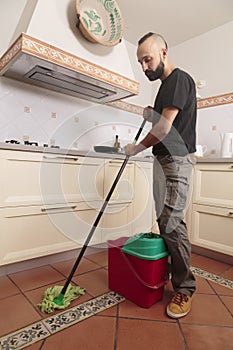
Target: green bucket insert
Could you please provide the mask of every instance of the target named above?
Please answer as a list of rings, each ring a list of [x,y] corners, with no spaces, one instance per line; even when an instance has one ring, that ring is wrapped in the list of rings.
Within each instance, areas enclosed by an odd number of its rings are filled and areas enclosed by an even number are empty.
[[[135,256],[142,259],[149,260],[157,260],[162,258],[169,255],[168,254],[167,248],[163,239],[159,234],[155,234],[155,233],[150,232],[148,233],[140,233],[135,235],[127,240],[124,245],[121,249],[122,252]]]

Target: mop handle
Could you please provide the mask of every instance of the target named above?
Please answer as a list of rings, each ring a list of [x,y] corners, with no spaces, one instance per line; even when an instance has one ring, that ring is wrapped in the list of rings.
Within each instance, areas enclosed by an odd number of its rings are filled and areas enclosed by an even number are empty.
[[[73,267],[61,292],[60,294],[64,296],[68,287],[77,268],[84,254],[93,235],[95,231],[107,205],[111,197],[120,178],[127,163],[130,156],[127,155],[123,163],[122,164],[109,192],[105,199],[105,200],[92,227],[81,250]],[[135,145],[141,133],[146,122],[146,119],[144,119],[137,133],[133,142]]]

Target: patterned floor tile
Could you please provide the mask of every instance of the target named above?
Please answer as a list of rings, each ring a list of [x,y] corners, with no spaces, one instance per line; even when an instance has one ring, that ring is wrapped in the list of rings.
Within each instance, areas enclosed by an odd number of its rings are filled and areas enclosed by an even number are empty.
[[[233,289],[233,281],[230,280],[214,274],[208,272],[199,268],[193,267],[191,267],[192,272],[198,276],[199,276],[206,279],[216,283],[220,285],[228,288]]]
[[[104,310],[114,306],[121,302],[126,300],[115,292],[109,292],[91,300],[83,303],[67,310],[66,310],[44,319],[40,322],[34,323],[24,328],[0,338],[0,350],[18,350],[23,349],[28,346],[33,344],[46,338],[53,334],[71,326],[88,318]]]
[[[75,307],[57,314],[51,317],[49,317],[43,320],[44,325],[47,327],[51,334],[53,334],[74,324],[94,315],[94,314],[90,309],[85,306],[85,304],[82,304]]]
[[[42,322],[38,322],[19,330],[4,337],[0,338],[0,349],[3,350],[18,350],[23,349],[28,346],[33,344],[34,343],[42,340],[50,336],[50,334],[48,330],[44,325]]]

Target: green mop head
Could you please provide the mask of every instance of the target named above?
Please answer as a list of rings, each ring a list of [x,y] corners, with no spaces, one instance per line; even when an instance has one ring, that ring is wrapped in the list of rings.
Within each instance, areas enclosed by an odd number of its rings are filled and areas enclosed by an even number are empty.
[[[61,293],[63,287],[61,286],[56,286],[49,288],[45,291],[44,296],[42,300],[38,305],[42,312],[47,313],[51,313],[56,309],[64,309],[70,305],[71,301],[77,298],[81,295],[85,295],[85,288],[84,288],[77,286],[72,286],[71,283],[68,287],[64,296]]]

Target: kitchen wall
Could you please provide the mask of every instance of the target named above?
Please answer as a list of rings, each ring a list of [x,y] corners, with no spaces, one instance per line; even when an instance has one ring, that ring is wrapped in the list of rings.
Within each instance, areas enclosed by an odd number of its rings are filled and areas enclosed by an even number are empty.
[[[64,148],[85,149],[91,149],[94,144],[104,144],[113,145],[115,134],[119,135],[122,147],[133,139],[136,130],[141,122],[141,116],[110,107],[95,104],[82,100],[28,85],[9,79],[0,77],[0,142],[10,139],[37,141],[41,144],[45,143],[57,145]],[[233,33],[233,21],[170,49],[170,61],[186,70],[197,80],[206,80],[206,86],[198,92],[203,97],[232,92],[232,77],[233,47],[229,43],[230,37],[229,33]],[[233,104],[207,108],[198,111],[198,143],[208,144],[208,156],[217,156],[220,151],[220,132],[233,131]],[[143,74],[136,58],[136,46],[125,41],[125,45],[131,65],[131,69],[136,80],[140,82],[140,95],[126,99],[125,101],[142,106],[153,104],[154,96],[159,86],[158,82],[150,83]],[[151,126],[146,125],[147,131]],[[102,54],[96,56],[100,58]]]
[[[113,147],[115,135],[119,135],[122,148],[127,143],[132,141],[141,123],[141,116],[108,106],[93,103],[23,83],[7,78],[1,76],[0,83],[0,142],[11,139],[17,140],[21,143],[28,140],[32,142],[38,142],[40,146],[44,144],[53,145],[58,145],[62,148],[80,150],[93,150],[93,145],[109,145]],[[145,136],[146,132],[150,128],[148,123],[141,137]]]

